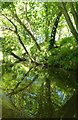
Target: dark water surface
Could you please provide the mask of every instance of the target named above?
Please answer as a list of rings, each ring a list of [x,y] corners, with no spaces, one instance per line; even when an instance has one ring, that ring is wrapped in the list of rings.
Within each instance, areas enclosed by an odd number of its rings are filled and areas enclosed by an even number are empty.
[[[77,80],[78,82],[77,75],[78,71],[68,71],[61,69],[57,69],[49,67],[37,66],[33,66],[25,64],[26,65],[22,64],[19,63],[14,66],[4,65],[3,68],[3,82],[2,84],[3,88],[2,97],[3,95],[2,116],[4,118],[77,118],[78,112],[77,107],[78,109],[77,100],[78,102],[77,95],[77,91],[78,85]]]

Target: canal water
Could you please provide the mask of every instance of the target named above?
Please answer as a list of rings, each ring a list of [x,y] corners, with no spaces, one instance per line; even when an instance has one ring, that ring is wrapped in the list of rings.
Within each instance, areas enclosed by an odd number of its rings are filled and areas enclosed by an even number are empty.
[[[77,95],[78,84],[77,81],[77,71],[70,71],[62,69],[53,68],[53,67],[42,66],[38,66],[27,64],[17,63],[19,64],[14,65],[4,64],[2,70],[2,112],[2,118],[44,118],[77,118],[78,112],[77,107],[78,109],[77,100],[78,102]]]

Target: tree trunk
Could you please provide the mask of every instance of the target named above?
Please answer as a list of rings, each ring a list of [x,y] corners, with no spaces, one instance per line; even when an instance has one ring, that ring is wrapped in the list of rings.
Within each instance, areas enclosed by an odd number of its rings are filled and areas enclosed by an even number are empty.
[[[78,16],[78,3],[76,2],[74,2],[76,8],[77,14]]]
[[[71,32],[75,38],[78,43],[78,34],[74,26],[73,25],[72,21],[71,20],[67,11],[64,3],[62,1],[61,5],[63,12],[63,13],[65,17],[69,27],[71,31]]]
[[[76,11],[75,10],[73,3],[72,2],[68,4],[70,4],[72,14],[76,25],[76,29],[78,30],[78,16]]]
[[[55,42],[55,38],[56,32],[58,25],[60,17],[62,14],[62,12],[59,12],[54,23],[51,34],[50,45],[49,46],[49,50],[53,48],[51,47],[54,47]]]

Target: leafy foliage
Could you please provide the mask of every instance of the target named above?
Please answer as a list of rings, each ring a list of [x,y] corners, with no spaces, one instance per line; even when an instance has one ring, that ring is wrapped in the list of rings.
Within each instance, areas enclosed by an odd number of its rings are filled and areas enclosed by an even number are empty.
[[[78,56],[77,47],[75,40],[73,37],[68,37],[64,38],[58,41],[57,44],[61,46],[57,48],[56,48],[51,51],[51,55],[49,56],[48,61],[49,65],[52,65],[61,67],[65,69],[76,69],[76,64],[78,60]]]

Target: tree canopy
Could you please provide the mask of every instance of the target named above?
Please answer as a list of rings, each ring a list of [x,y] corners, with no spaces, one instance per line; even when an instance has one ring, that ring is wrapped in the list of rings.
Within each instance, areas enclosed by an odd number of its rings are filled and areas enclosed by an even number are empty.
[[[49,2],[2,2],[1,4],[0,2],[1,10],[1,28],[3,32],[2,41],[2,51],[4,55],[4,57],[8,56],[13,59],[12,60],[16,62],[15,59],[19,60],[17,61],[22,61],[29,60],[32,62],[39,63],[40,65],[42,61],[42,63],[48,63],[51,55],[52,57],[53,51],[53,50],[58,52],[56,53],[59,54],[59,50],[63,47],[59,47],[60,45],[60,41],[62,38],[69,39],[68,43],[67,44],[71,43],[73,47],[74,50],[75,43],[77,46],[78,38],[78,32],[77,34],[78,28],[77,21],[78,17],[77,8],[77,2],[73,3],[72,2],[67,3]],[[73,38],[74,46],[73,45],[72,40],[69,40]],[[54,59],[54,58],[55,57],[51,58]],[[71,19],[70,17],[71,15]],[[14,56],[14,60],[13,58]]]

